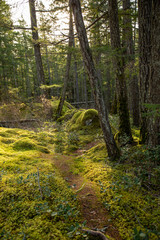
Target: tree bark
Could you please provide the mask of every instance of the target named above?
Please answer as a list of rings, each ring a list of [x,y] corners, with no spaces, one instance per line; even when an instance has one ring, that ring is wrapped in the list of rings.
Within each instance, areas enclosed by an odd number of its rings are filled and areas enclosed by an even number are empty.
[[[147,129],[148,133],[147,144],[153,147],[160,145],[160,2],[159,0],[156,0],[152,1],[152,20],[151,37],[152,45],[151,43],[152,48],[151,53],[151,72],[149,80],[149,103],[152,107],[148,111],[149,114],[147,122]]]
[[[151,73],[151,28],[152,8],[152,0],[139,0],[138,4],[139,10],[139,62],[139,70],[140,90],[141,111],[141,135],[142,143],[145,143],[147,139],[148,134],[147,131],[147,119],[146,112],[147,114],[147,109],[144,104],[149,103],[149,81]]]
[[[111,44],[112,48],[115,52],[113,58],[113,62],[116,72],[116,77],[117,97],[118,102],[119,122],[119,135],[121,136],[126,135],[129,137],[129,141],[132,141],[132,137],[130,124],[129,115],[128,104],[127,91],[125,78],[124,73],[124,60],[122,56],[122,52],[120,40],[119,25],[118,15],[118,11],[117,0],[110,0],[108,1],[109,11],[109,22],[110,26]]]
[[[39,86],[42,84],[45,84],[45,79],[43,67],[42,62],[40,47],[39,39],[38,35],[37,24],[36,14],[35,7],[35,0],[29,0],[30,13],[31,21],[32,35],[34,47],[34,52],[35,56],[36,66],[38,82]]]
[[[102,92],[100,90],[100,86],[97,72],[96,71],[93,60],[91,51],[89,45],[85,27],[82,15],[80,1],[78,0],[70,0],[70,4],[73,10],[74,17],[77,31],[81,49],[83,57],[88,74],[90,82],[90,84],[93,90],[94,98],[98,112],[100,123],[103,133],[108,153],[108,155],[111,159],[115,159],[119,158],[120,154],[119,150],[116,145],[111,129],[108,118],[108,113],[105,107],[104,101],[102,96]]]

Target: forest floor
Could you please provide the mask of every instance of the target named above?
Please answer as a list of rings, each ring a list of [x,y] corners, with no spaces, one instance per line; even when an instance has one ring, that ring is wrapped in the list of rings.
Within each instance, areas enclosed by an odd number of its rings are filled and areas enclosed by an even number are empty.
[[[95,184],[87,179],[81,175],[77,174],[74,174],[71,169],[71,165],[73,165],[74,160],[74,156],[68,156],[59,154],[53,160],[55,165],[59,170],[63,177],[67,182],[69,185],[73,190],[77,196],[78,202],[80,207],[80,211],[82,216],[82,220],[87,222],[86,223],[86,227],[93,230],[97,231],[101,231],[106,234],[112,238],[117,240],[121,240],[122,238],[120,236],[118,231],[114,225],[114,223],[111,223],[110,220],[111,218],[109,214],[102,204],[102,203],[98,197],[97,189]]]
[[[139,129],[132,128],[133,137],[136,145],[122,144],[127,142],[127,138],[122,139],[121,146],[121,157],[116,163],[109,160],[102,134],[99,124],[97,112],[93,109],[84,110],[68,109],[58,122],[45,122],[36,126],[22,126],[28,130],[17,128],[0,128],[0,239],[5,240],[14,240],[29,239],[37,240],[42,239],[67,240],[71,239],[78,240],[87,239],[87,233],[81,230],[84,229],[103,233],[110,240],[119,240],[123,239],[134,240],[158,240],[160,235],[159,226],[160,219],[159,208],[159,183],[160,169],[159,164],[160,148],[149,148],[139,143]],[[118,120],[117,116],[110,116],[111,127],[116,139]]]

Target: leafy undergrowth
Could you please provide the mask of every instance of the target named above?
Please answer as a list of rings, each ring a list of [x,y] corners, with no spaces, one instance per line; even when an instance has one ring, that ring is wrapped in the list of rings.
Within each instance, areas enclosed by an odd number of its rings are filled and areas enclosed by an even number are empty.
[[[1,188],[0,193],[0,210],[1,214],[0,219],[0,239],[16,240],[25,239],[43,239],[41,240],[50,239],[60,240],[75,239],[83,239],[83,237],[78,231],[82,225],[79,224],[80,216],[76,198],[71,189],[67,187],[65,182],[55,168],[52,161],[51,161],[55,153],[52,152],[54,140],[54,134],[45,132],[36,133],[31,131],[15,129],[0,128],[0,184]]]

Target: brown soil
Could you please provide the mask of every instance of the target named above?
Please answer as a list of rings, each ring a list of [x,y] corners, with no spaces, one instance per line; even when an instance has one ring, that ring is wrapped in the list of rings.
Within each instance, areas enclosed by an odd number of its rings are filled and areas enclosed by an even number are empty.
[[[104,234],[106,234],[116,240],[120,240],[122,239],[113,223],[111,222],[109,214],[100,201],[97,196],[96,192],[96,188],[94,183],[90,181],[85,179],[81,176],[76,174],[73,174],[70,170],[70,168],[74,161],[73,156],[67,156],[58,154],[58,155],[54,157],[54,163],[55,165],[59,170],[63,177],[73,189],[73,190],[77,195],[81,211],[82,219],[87,221],[86,227],[93,230],[104,230]]]

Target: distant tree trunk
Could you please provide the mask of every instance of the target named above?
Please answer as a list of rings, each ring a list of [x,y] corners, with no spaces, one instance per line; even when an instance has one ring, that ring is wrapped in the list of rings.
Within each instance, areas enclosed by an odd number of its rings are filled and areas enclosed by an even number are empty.
[[[160,55],[159,53],[160,49],[160,0],[149,1],[145,0],[141,0],[139,3],[139,56],[139,63],[141,99],[141,110],[142,114],[141,119],[142,120],[141,125],[141,130],[142,142],[146,143],[153,147],[160,145],[160,115],[159,111],[160,99]]]
[[[139,124],[139,95],[138,78],[136,74],[135,73],[135,54],[133,42],[132,25],[131,13],[130,0],[123,0],[123,8],[124,12],[123,21],[123,43],[125,50],[126,60],[125,64],[128,68],[130,72],[129,81],[129,97],[131,105],[132,116],[133,120],[133,125],[137,126],[138,128]]]
[[[27,98],[31,97],[31,87],[29,75],[29,63],[27,53],[28,48],[26,39],[26,35],[24,31],[23,36],[24,40],[25,54],[25,73],[26,87],[26,94]]]
[[[118,158],[120,154],[119,150],[116,145],[111,129],[108,118],[108,114],[104,104],[104,101],[102,97],[102,93],[100,90],[100,86],[98,77],[94,64],[92,56],[90,49],[86,32],[83,19],[81,10],[80,1],[78,0],[70,0],[70,4],[71,4],[73,10],[76,27],[83,57],[88,74],[91,86],[93,90],[94,97],[98,111],[99,118],[104,137],[104,138],[108,152],[108,156],[112,159],[114,159]]]
[[[86,78],[85,65],[84,60],[83,63],[83,71],[84,85],[84,92],[85,104],[86,110],[88,107],[88,101],[87,88],[87,82]]]
[[[49,85],[52,85],[53,84],[53,80],[51,76],[50,63],[48,55],[48,49],[46,43],[45,45],[46,59],[48,73],[49,83]],[[49,93],[50,99],[52,95],[53,97],[53,89],[52,87],[49,91]],[[46,40],[45,37],[44,40]]]
[[[78,70],[76,55],[74,52],[73,56],[74,54],[74,63],[75,77],[75,81],[76,95],[76,100],[77,104],[80,100],[79,97],[79,90],[78,75],[78,71],[77,68]],[[73,48],[75,48],[75,43],[74,34],[74,30],[73,33],[73,37],[72,35],[73,39]],[[77,105],[78,108],[78,103]],[[72,25],[73,27],[73,24]]]
[[[111,45],[114,51],[115,51],[113,59],[114,66],[116,71],[116,77],[117,97],[118,102],[119,122],[119,135],[123,135],[126,134],[129,138],[130,141],[132,141],[132,137],[130,124],[129,115],[128,104],[127,91],[125,78],[124,73],[124,60],[121,55],[122,55],[122,51],[120,41],[119,24],[118,15],[118,11],[117,0],[110,0],[108,1],[109,7],[109,19],[110,27],[111,41]]]
[[[34,47],[34,51],[36,64],[37,73],[38,81],[38,88],[41,84],[45,84],[45,79],[43,67],[42,62],[40,47],[39,39],[38,35],[37,24],[36,14],[35,7],[35,0],[29,0],[30,14],[31,19],[32,35]]]
[[[139,76],[140,82],[141,112],[141,133],[142,143],[146,143],[148,133],[147,132],[147,119],[146,112],[147,114],[147,109],[144,104],[149,102],[149,81],[151,73],[151,68],[150,70],[151,64],[151,28],[152,8],[152,0],[139,0],[138,5],[139,3]]]
[[[110,105],[111,101],[111,80],[110,69],[108,66],[106,69],[106,83],[107,83],[106,87],[107,85],[106,94],[107,92],[106,97],[106,103],[108,111],[110,112],[111,104]]]
[[[70,68],[71,64],[71,58],[72,54],[71,49],[73,46],[73,25],[72,12],[70,8],[70,14],[69,31],[69,35],[68,52],[67,57],[66,70],[64,80],[64,84],[63,86],[61,95],[60,100],[57,111],[57,115],[56,118],[59,118],[61,115],[62,110],[65,99],[66,93],[69,77]]]

